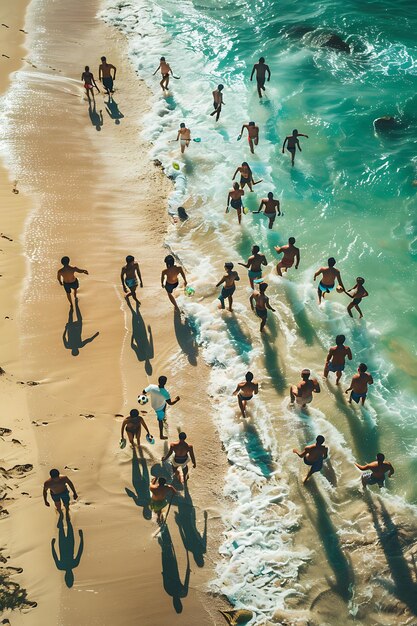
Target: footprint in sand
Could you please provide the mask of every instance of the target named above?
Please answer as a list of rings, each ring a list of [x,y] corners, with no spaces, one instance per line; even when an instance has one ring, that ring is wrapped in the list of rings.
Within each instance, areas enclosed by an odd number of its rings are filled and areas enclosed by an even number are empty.
[[[95,417],[95,415],[93,414],[80,414],[80,416],[82,416],[88,419],[91,419]]]
[[[16,465],[8,470],[0,466],[0,471],[5,478],[18,478],[23,476],[34,469],[32,464],[23,464],[21,465]]]
[[[6,24],[2,23],[1,25],[4,27],[8,28],[10,27]]]
[[[2,375],[6,373],[4,369],[1,367],[0,368],[0,375]]]
[[[32,421],[32,425],[33,423],[34,425],[39,427],[40,426],[45,426],[49,424],[48,422],[44,421],[42,422]]]
[[[13,239],[9,237],[3,233],[1,233],[0,236],[5,239],[11,242],[13,242]]]
[[[7,509],[3,509],[0,505],[0,519],[8,516],[9,514],[8,510]]]
[[[39,382],[31,381],[23,382],[25,381],[17,381],[17,384],[32,386],[35,386],[40,384]]]
[[[0,436],[2,437],[6,435],[10,435],[12,432],[12,430],[7,428],[0,427]]]
[[[10,59],[10,57],[8,55],[4,54],[2,54],[2,58],[3,57]]]
[[[19,32],[21,32],[25,34],[28,34],[28,32],[23,29],[19,29]]]
[[[75,467],[71,468],[73,467],[68,466],[64,466],[64,469],[68,469],[72,471],[79,471],[79,468]]]
[[[12,439],[12,443],[14,444],[23,445],[18,439]]]
[[[18,573],[20,573],[19,574],[23,572],[23,568],[19,567],[18,567],[9,566],[5,568],[5,569],[11,572]]]

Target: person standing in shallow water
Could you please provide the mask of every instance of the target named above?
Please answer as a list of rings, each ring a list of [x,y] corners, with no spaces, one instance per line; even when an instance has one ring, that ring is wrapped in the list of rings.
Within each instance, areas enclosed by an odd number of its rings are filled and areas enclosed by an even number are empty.
[[[175,265],[175,261],[173,255],[167,255],[164,260],[166,265],[166,269],[162,271],[161,276],[161,286],[166,290],[169,299],[174,306],[175,310],[179,312],[179,308],[174,297],[173,292],[179,285],[178,276],[182,276],[184,283],[184,287],[188,286],[187,285],[187,281],[183,269],[179,266]]]
[[[314,275],[313,280],[315,281],[317,277],[321,274],[322,276],[318,286],[318,301],[320,305],[323,297],[324,298],[326,294],[330,293],[334,288],[336,279],[343,292],[345,289],[339,270],[335,267],[336,261],[333,257],[328,259],[328,266],[319,268]]]
[[[279,200],[274,199],[273,193],[269,191],[267,198],[263,198],[260,203],[258,211],[253,211],[252,214],[259,214],[264,207],[264,214],[269,220],[269,229],[272,229],[275,219],[277,215],[281,215],[280,206]]]
[[[352,309],[355,308],[358,312],[361,319],[363,316],[362,312],[359,306],[363,298],[369,296],[368,292],[363,286],[365,280],[361,277],[357,277],[355,286],[345,292],[352,298],[352,302],[348,305],[347,310],[350,317],[353,317],[352,313]]]
[[[156,69],[153,74],[154,75],[160,70],[162,78],[161,77],[160,85],[163,91],[168,90],[169,81],[170,77],[170,74],[173,75],[173,72],[170,66],[166,61],[165,57],[161,57],[159,66]]]
[[[293,129],[292,135],[286,136],[282,148],[282,153],[286,152],[285,151],[285,147],[287,144],[287,149],[291,155],[291,165],[294,166],[294,162],[296,150],[297,146],[300,152],[302,151],[297,137],[303,137],[308,138],[308,136],[304,134],[299,133],[297,129]]]
[[[224,284],[220,295],[218,298],[220,302],[219,308],[225,309],[225,299],[228,298],[229,307],[229,311],[232,312],[233,310],[233,295],[235,291],[236,287],[235,282],[241,280],[237,272],[233,270],[234,264],[230,262],[226,262],[224,266],[226,273],[222,278],[216,285],[216,288]]]
[[[259,98],[262,98],[262,91],[265,91],[265,84],[266,74],[268,74],[267,82],[271,81],[270,80],[271,74],[269,66],[265,62],[265,58],[261,57],[258,63],[254,64],[250,78],[252,82],[253,76],[256,72],[257,89]]]
[[[209,115],[212,116],[216,115],[216,122],[218,121],[221,113],[222,108],[225,104],[223,100],[223,93],[224,86],[220,83],[215,91],[212,92],[213,98],[213,103],[214,111]]]
[[[127,294],[126,297],[127,298],[131,296],[138,305],[141,302],[137,299],[136,292],[139,282],[142,289],[143,287],[143,283],[140,270],[139,264],[135,261],[134,256],[128,255],[126,258],[126,265],[122,267],[121,274],[121,281],[124,293]]]
[[[311,445],[306,446],[302,452],[297,452],[299,451],[293,448],[293,453],[297,454],[301,458],[303,458],[305,464],[311,467],[303,481],[304,485],[308,481],[311,476],[322,469],[324,459],[326,459],[328,455],[328,448],[322,444],[324,444],[325,438],[321,435],[316,436],[316,443]]]
[[[309,369],[303,369],[301,373],[301,382],[297,385],[292,385],[290,388],[290,400],[291,404],[296,403],[303,408],[305,408],[307,404],[312,402],[313,398],[313,393],[320,393],[320,386],[316,378],[310,379],[311,373]]]
[[[180,124],[180,128],[178,131],[176,141],[180,140],[180,144],[181,154],[185,153],[185,148],[189,146],[191,139],[190,128],[189,130],[186,126],[184,122]]]
[[[265,256],[260,251],[259,246],[255,245],[252,248],[252,255],[248,259],[247,263],[238,262],[238,264],[248,269],[248,275],[250,283],[251,288],[254,289],[254,280],[262,278],[262,265],[265,266],[267,265],[267,261]]]
[[[244,194],[244,190],[240,188],[239,183],[235,182],[233,185],[233,189],[229,191],[227,201],[226,213],[228,213],[230,209],[229,206],[231,205],[233,209],[235,209],[237,213],[238,223],[241,224],[241,218],[243,209],[242,198]]]
[[[352,360],[352,355],[350,347],[344,345],[345,339],[346,339],[344,335],[336,335],[336,345],[330,348],[326,360],[324,368],[324,378],[328,378],[329,372],[334,372],[336,375],[336,384],[339,384],[339,382],[345,367],[345,359]]]
[[[64,256],[66,257],[62,257],[61,262],[63,267],[58,270],[57,275],[57,279],[60,285],[64,287],[66,294],[68,300],[72,308],[73,306],[71,296],[71,291],[74,290],[74,298],[76,302],[78,299],[77,293],[79,286],[79,280],[75,277],[75,273],[82,273],[88,275],[88,271],[77,267],[69,265],[70,261],[70,257]]]
[[[358,373],[353,376],[351,382],[350,387],[345,391],[346,395],[350,390],[351,392],[350,397],[348,401],[351,405],[353,399],[358,405],[361,399],[363,407],[367,396],[368,389],[368,385],[372,385],[374,381],[372,376],[367,372],[367,364],[361,363],[358,368]]]
[[[102,55],[101,59],[101,63],[99,67],[99,79],[102,83],[107,95],[111,100],[111,94],[113,93],[114,89],[113,90],[114,85],[113,84],[116,77],[116,68],[114,65],[107,63],[106,57]],[[113,71],[113,77],[112,74],[112,69]]]
[[[294,237],[290,237],[288,240],[288,244],[283,246],[275,246],[274,248],[277,254],[283,254],[283,258],[279,261],[276,268],[278,275],[282,277],[282,271],[286,272],[289,268],[293,267],[294,261],[296,261],[295,269],[298,269],[300,261],[300,253],[299,249],[294,245],[296,241]]]
[[[376,456],[376,461],[371,462],[364,465],[355,464],[356,467],[365,473],[361,477],[362,484],[364,489],[369,485],[378,484],[380,490],[384,485],[385,479],[385,475],[388,471],[388,477],[391,477],[394,473],[394,469],[392,465],[389,461],[385,461],[385,455],[379,452]]]
[[[259,290],[255,290],[250,297],[250,303],[252,310],[255,310],[256,314],[261,320],[260,328],[260,332],[262,333],[266,324],[267,320],[267,310],[276,311],[270,305],[268,295],[267,297],[265,293],[268,286],[266,283],[261,283],[259,286]]]
[[[245,376],[245,380],[238,383],[233,395],[237,397],[240,410],[243,418],[246,418],[246,409],[247,403],[252,399],[254,394],[258,394],[259,386],[257,382],[253,380],[254,376],[252,372],[248,371]]]

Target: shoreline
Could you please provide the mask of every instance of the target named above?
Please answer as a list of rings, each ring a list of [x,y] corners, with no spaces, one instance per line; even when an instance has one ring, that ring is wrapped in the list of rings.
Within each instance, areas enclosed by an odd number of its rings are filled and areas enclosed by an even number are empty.
[[[193,394],[204,395],[205,364],[190,365],[190,329],[183,323],[173,329],[171,306],[157,285],[163,255],[163,239],[168,219],[166,210],[155,222],[154,215],[165,204],[171,183],[150,161],[137,162],[137,154],[150,148],[139,138],[138,103],[146,111],[147,92],[134,75],[121,45],[123,38],[95,18],[93,10],[78,3],[70,8],[49,7],[49,12],[39,5],[35,18],[54,36],[39,36],[35,49],[42,62],[43,42],[60,77],[45,69],[46,62],[28,73],[10,122],[18,132],[13,149],[20,169],[24,172],[22,184],[38,202],[25,223],[25,249],[31,269],[21,310],[21,356],[10,366],[19,367],[19,378],[40,383],[23,390],[30,417],[24,427],[32,451],[24,457],[35,467],[29,480],[30,505],[20,500],[10,510],[10,548],[22,555],[22,580],[39,607],[26,614],[13,614],[13,624],[65,623],[84,622],[87,608],[103,623],[113,623],[122,610],[125,624],[135,623],[139,609],[144,623],[161,624],[176,615],[163,591],[160,568],[161,548],[148,534],[155,524],[139,520],[130,496],[117,494],[135,478],[136,467],[128,451],[116,450],[121,415],[133,405],[138,391],[148,382],[140,355],[130,349],[132,323],[138,325],[121,297],[118,276],[125,253],[137,252],[145,284],[140,311],[141,327],[151,322],[153,338],[152,383],[162,370],[169,376],[168,386],[185,399],[169,413],[170,439],[175,438],[175,429],[186,427],[197,454],[198,465],[190,480],[191,503],[187,502],[185,520],[189,532],[200,532],[204,524],[203,508],[208,510],[208,560],[203,570],[192,566],[191,581],[180,622],[193,625],[197,611],[201,624],[215,624],[214,612],[208,613],[205,605],[226,607],[220,599],[212,600],[205,591],[206,583],[215,576],[210,560],[217,557],[216,547],[221,527],[218,514],[219,500],[216,472],[224,471],[226,460],[210,461],[211,475],[199,469],[220,445],[210,421],[194,415]],[[43,506],[39,493],[51,463],[57,465],[73,479],[81,494],[79,502],[71,507],[74,532],[84,529],[85,547],[73,590],[68,590],[53,563],[47,534],[56,536],[52,512]],[[91,126],[81,88],[71,77],[70,65],[93,53],[96,59],[100,54],[91,38],[92,31],[96,39],[107,41],[106,52],[119,68],[120,93],[115,91],[125,118],[118,127],[106,118],[100,135]],[[99,330],[100,335],[82,350],[76,361],[62,346],[62,329],[68,316],[66,299],[55,285],[56,264],[64,249],[74,260],[91,271],[81,284],[80,305],[83,316],[83,338]],[[32,129],[17,126],[33,93],[41,104],[31,115]],[[171,512],[170,532],[178,553],[178,571],[183,571],[187,560],[180,553],[181,538]],[[158,606],[136,605],[136,586],[159,596]],[[60,40],[62,10],[70,24],[65,30],[66,36],[82,44],[82,52]],[[160,442],[152,450],[143,445],[144,455],[154,462],[159,456]],[[127,545],[121,538],[133,523],[136,532]],[[134,553],[142,555],[140,579],[135,564]],[[34,24],[34,1],[27,24]],[[108,317],[108,301],[116,314]],[[30,509],[31,527],[27,527],[27,514]],[[174,362],[179,373],[170,375]],[[109,547],[106,555],[101,551],[104,543]],[[103,110],[102,95],[96,101]]]

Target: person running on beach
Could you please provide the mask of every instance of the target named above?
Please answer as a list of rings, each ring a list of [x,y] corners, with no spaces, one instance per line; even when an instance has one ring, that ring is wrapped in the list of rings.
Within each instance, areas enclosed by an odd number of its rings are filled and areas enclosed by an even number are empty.
[[[303,408],[309,403],[311,403],[313,398],[313,393],[320,393],[320,386],[316,378],[310,379],[311,373],[309,369],[303,369],[301,373],[301,382],[297,385],[292,385],[290,388],[290,401],[292,405],[295,402]]]
[[[176,311],[179,311],[179,308],[174,297],[173,292],[178,286],[178,276],[180,275],[183,279],[185,288],[187,285],[187,281],[182,267],[175,265],[175,261],[173,255],[167,255],[164,260],[166,265],[166,269],[162,271],[161,276],[161,286],[167,291],[168,297],[171,302],[174,306]]]
[[[255,245],[252,248],[252,255],[248,259],[247,263],[238,262],[238,264],[248,269],[248,275],[250,283],[251,288],[254,289],[254,280],[262,278],[262,265],[265,266],[267,265],[267,261],[265,255],[261,254],[259,246]]]
[[[234,264],[230,262],[226,262],[224,266],[226,273],[222,278],[216,285],[217,288],[224,283],[221,293],[218,298],[220,302],[219,308],[225,309],[225,299],[228,298],[229,307],[229,311],[232,312],[233,299],[232,296],[236,289],[235,282],[241,280],[237,272],[233,270]]]
[[[136,290],[138,286],[138,280],[139,278],[140,287],[143,288],[143,283],[140,270],[139,264],[135,261],[134,256],[128,255],[126,258],[126,265],[122,267],[121,274],[121,281],[124,293],[127,294],[126,298],[131,296],[138,305],[140,302],[137,298],[136,294]]]
[[[252,310],[255,310],[256,314],[261,320],[260,329],[262,333],[267,321],[267,309],[271,310],[272,312],[276,311],[270,305],[268,296],[266,296],[265,292],[268,286],[267,283],[261,283],[259,286],[259,291],[255,289],[250,298],[250,303]]]
[[[358,307],[364,297],[369,296],[368,292],[363,286],[365,280],[361,277],[356,277],[356,284],[350,289],[345,292],[352,298],[352,302],[348,305],[347,310],[350,316],[353,317],[352,313],[352,309],[355,308],[359,313],[359,317],[363,318],[362,310]]]
[[[209,115],[212,116],[216,115],[216,123],[219,119],[222,108],[225,104],[223,100],[223,94],[222,92],[224,88],[223,84],[219,84],[217,88],[217,89],[212,92],[213,98],[213,103],[214,111]]]
[[[189,478],[187,465],[191,459],[194,468],[196,468],[196,461],[193,446],[187,443],[186,440],[187,436],[185,432],[179,432],[179,441],[171,443],[168,453],[162,457],[162,462],[165,462],[174,453],[174,457],[171,463],[175,476],[179,481],[185,484]],[[179,471],[181,467],[183,480],[181,481]]]
[[[106,57],[102,55],[101,59],[101,63],[99,67],[99,79],[102,83],[109,98],[111,100],[111,95],[114,91],[113,87],[113,83],[116,77],[116,68],[114,65],[107,63]],[[113,77],[111,72],[113,69]]]
[[[286,144],[287,144],[287,149],[291,155],[291,163],[294,167],[294,162],[296,150],[297,146],[300,151],[302,151],[297,137],[303,137],[308,138],[308,136],[304,134],[299,133],[297,129],[293,129],[292,135],[287,136],[284,141],[282,148],[282,153],[284,153]]]
[[[72,482],[66,475],[61,475],[58,469],[51,469],[49,473],[51,477],[45,481],[43,489],[43,497],[45,505],[49,508],[50,504],[47,498],[47,494],[49,489],[51,497],[55,504],[56,509],[60,515],[62,514],[61,501],[64,505],[67,517],[69,515],[70,497],[67,485],[72,490],[74,501],[79,497]]]
[[[373,461],[364,465],[355,464],[356,467],[364,473],[361,477],[362,484],[364,489],[369,485],[378,484],[379,488],[384,487],[385,475],[388,471],[388,477],[391,477],[395,471],[392,465],[389,461],[385,461],[385,455],[379,452],[376,456],[376,461]]]
[[[241,131],[237,139],[240,140],[242,136],[244,129],[247,129],[248,133],[248,141],[251,153],[254,154],[254,145],[258,146],[259,136],[259,127],[252,120],[247,124],[242,125]]]
[[[250,167],[247,162],[242,162],[242,165],[237,168],[232,178],[233,181],[238,173],[240,173],[240,186],[242,190],[247,184],[251,192],[253,192],[252,186],[261,183],[262,179],[258,181],[254,181],[252,172]]]
[[[243,418],[246,418],[246,410],[247,402],[251,400],[254,394],[258,394],[258,390],[259,386],[257,382],[253,380],[254,376],[252,372],[248,371],[245,376],[245,380],[238,383],[236,388],[232,395],[237,396],[239,406]]]
[[[180,128],[178,131],[176,141],[180,140],[181,154],[185,153],[185,148],[189,146],[191,140],[191,136],[190,131],[186,126],[184,122],[180,124]]]
[[[345,340],[345,336],[341,334],[336,336],[336,345],[330,348],[326,360],[324,368],[324,378],[328,378],[329,371],[336,373],[336,384],[339,384],[339,382],[345,367],[345,362],[346,358],[352,361],[352,353],[350,347],[344,345]]]
[[[257,214],[261,212],[264,206],[264,214],[269,220],[269,229],[272,229],[275,219],[277,215],[281,215],[280,206],[279,200],[274,199],[273,193],[269,191],[267,198],[263,198],[260,203],[258,211],[253,211],[252,214]]]
[[[121,441],[125,441],[124,434],[125,429],[132,448],[134,447],[134,439],[136,435],[138,448],[140,448],[141,427],[144,427],[149,437],[152,439],[152,436],[144,420],[140,415],[138,409],[132,409],[129,415],[123,420],[121,428]]]
[[[89,66],[85,66],[85,69],[81,76],[81,81],[83,82],[87,97],[90,102],[90,92],[94,101],[94,87],[99,94],[100,91],[96,84],[93,74],[90,70]]]
[[[150,486],[151,497],[150,508],[157,516],[157,523],[160,524],[163,522],[163,518],[162,511],[169,503],[167,499],[168,495],[171,494],[171,500],[177,492],[175,488],[171,485],[167,485],[165,477],[153,477]]]
[[[328,266],[319,268],[314,275],[314,282],[321,273],[322,277],[318,286],[318,301],[320,305],[323,297],[324,298],[326,294],[330,293],[334,288],[336,279],[342,291],[346,291],[339,271],[335,266],[336,260],[332,257],[328,259]]]
[[[367,395],[368,389],[368,385],[372,385],[374,381],[372,376],[367,372],[367,365],[361,362],[358,368],[358,373],[353,376],[351,382],[350,387],[345,391],[346,395],[350,390],[351,392],[350,397],[348,401],[351,405],[353,399],[358,405],[361,399],[364,406]]]
[[[63,267],[58,270],[57,275],[57,279],[60,285],[64,287],[68,301],[72,308],[71,290],[74,290],[74,298],[76,302],[78,300],[77,291],[79,287],[79,280],[75,277],[75,273],[80,273],[88,275],[88,271],[74,266],[70,266],[70,257],[64,256],[61,261]]]
[[[267,79],[269,83],[271,75],[269,66],[265,62],[264,57],[260,57],[258,64],[254,64],[251,74],[250,79],[252,81],[254,73],[256,72],[257,89],[259,98],[262,98],[262,90],[265,91],[265,82],[266,74],[269,74]]]
[[[226,213],[228,213],[230,209],[229,206],[230,205],[237,211],[238,223],[241,224],[241,217],[243,208],[242,199],[244,194],[244,190],[240,188],[239,183],[235,182],[233,185],[233,189],[229,191],[227,201]]]
[[[158,422],[159,431],[161,440],[167,439],[167,437],[163,435],[163,423],[166,418],[166,410],[167,404],[171,406],[175,405],[180,399],[179,395],[172,401],[169,391],[164,387],[168,379],[164,376],[160,376],[158,379],[158,385],[152,384],[148,385],[143,391],[145,395],[149,394],[151,399],[151,405],[155,412]]]
[[[313,474],[321,470],[323,465],[323,460],[327,458],[328,454],[328,448],[322,444],[324,444],[325,438],[321,435],[316,436],[316,443],[306,446],[302,452],[298,452],[295,448],[292,452],[296,454],[301,458],[303,458],[305,464],[311,467],[303,481],[304,485]]]
[[[283,254],[282,259],[278,263],[276,269],[278,275],[282,277],[282,271],[287,272],[288,269],[293,266],[295,260],[296,262],[295,269],[298,269],[300,261],[300,253],[299,249],[294,245],[296,241],[294,237],[290,237],[288,240],[288,244],[283,246],[275,246],[274,248],[277,254]]]
[[[173,75],[173,72],[170,66],[166,61],[165,57],[161,57],[159,66],[158,66],[153,74],[154,75],[160,70],[162,78],[160,82],[160,85],[163,91],[168,89],[170,74]]]

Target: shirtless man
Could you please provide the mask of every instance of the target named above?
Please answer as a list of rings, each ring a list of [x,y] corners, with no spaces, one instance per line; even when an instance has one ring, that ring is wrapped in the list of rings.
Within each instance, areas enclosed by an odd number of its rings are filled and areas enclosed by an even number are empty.
[[[336,335],[336,345],[330,348],[326,360],[324,368],[324,378],[328,378],[329,371],[336,373],[336,384],[339,384],[339,382],[345,367],[345,362],[346,358],[352,361],[352,355],[350,347],[344,345],[345,339],[345,335]]]
[[[292,135],[286,137],[283,144],[282,149],[282,153],[284,153],[286,144],[287,144],[287,149],[291,155],[291,163],[294,167],[294,162],[296,150],[298,146],[299,151],[302,152],[298,139],[299,136],[303,137],[308,138],[308,136],[304,134],[299,133],[297,129],[293,129]]]
[[[216,123],[219,119],[222,107],[225,104],[223,100],[223,94],[222,92],[224,88],[223,84],[219,84],[217,88],[217,89],[212,92],[213,98],[213,103],[214,111],[209,115],[212,116],[216,115]]]
[[[306,446],[302,452],[298,452],[295,448],[292,452],[296,454],[301,458],[303,458],[305,464],[311,467],[303,481],[304,485],[312,475],[312,474],[321,470],[323,465],[323,460],[327,458],[328,454],[328,448],[322,444],[324,444],[325,438],[321,435],[316,436],[316,443],[311,445]]]
[[[372,385],[374,381],[372,376],[367,372],[367,364],[361,363],[358,368],[358,373],[353,376],[351,382],[350,387],[345,391],[346,395],[350,390],[351,392],[350,397],[348,402],[351,404],[353,399],[358,405],[361,399],[364,406],[367,395],[368,389],[368,385]]]
[[[363,286],[365,280],[361,277],[356,277],[356,284],[350,289],[345,292],[352,298],[352,302],[348,305],[347,310],[350,316],[353,317],[352,313],[352,309],[355,308],[359,313],[359,317],[363,318],[362,310],[358,307],[364,297],[369,296],[368,292]]]
[[[167,255],[164,260],[166,265],[166,269],[162,271],[161,276],[161,286],[167,291],[168,297],[171,302],[174,306],[176,311],[179,311],[179,308],[173,295],[173,291],[178,287],[178,276],[180,275],[183,279],[185,288],[187,285],[187,281],[182,267],[175,265],[175,261],[173,255]]]
[[[123,420],[121,428],[121,442],[125,441],[124,434],[125,429],[132,448],[134,447],[134,439],[136,435],[136,437],[138,448],[140,448],[141,427],[144,427],[149,437],[152,439],[152,436],[142,416],[140,416],[138,409],[132,409],[129,415]]]
[[[163,522],[163,518],[162,511],[169,503],[167,499],[168,495],[171,494],[171,500],[177,492],[175,488],[171,485],[167,485],[165,477],[153,477],[150,486],[151,497],[150,508],[157,516],[157,523],[160,524]]]
[[[365,473],[361,477],[362,484],[364,489],[369,485],[378,484],[379,488],[384,487],[385,475],[388,471],[388,477],[391,477],[394,473],[394,469],[392,465],[389,461],[385,461],[385,455],[379,452],[376,456],[376,461],[370,462],[363,466],[355,463],[356,467]]]
[[[294,245],[296,240],[293,236],[288,239],[288,244],[283,246],[275,246],[274,248],[277,254],[283,254],[283,258],[279,262],[276,268],[278,275],[282,277],[282,271],[286,272],[293,265],[296,260],[295,269],[298,269],[300,261],[300,253],[299,249]]]
[[[100,93],[100,91],[96,84],[93,74],[90,70],[89,66],[85,66],[85,69],[81,76],[81,81],[83,82],[87,97],[90,103],[90,92],[94,101],[94,93],[93,89],[96,88],[97,92]]]
[[[297,385],[292,385],[290,388],[290,398],[291,404],[296,403],[303,408],[305,408],[307,404],[312,402],[313,397],[313,393],[320,393],[320,387],[316,378],[310,379],[310,375],[311,373],[309,369],[303,369],[301,373],[301,382]]]
[[[158,66],[153,74],[154,75],[160,70],[162,78],[160,82],[160,85],[163,91],[168,89],[170,74],[173,75],[172,69],[171,69],[170,65],[166,62],[165,57],[161,57],[159,66]]]
[[[252,248],[252,255],[248,259],[247,263],[238,262],[238,264],[248,269],[248,275],[250,283],[251,288],[254,289],[254,280],[262,278],[262,265],[265,266],[267,265],[267,261],[265,255],[261,254],[259,246],[255,245]]]
[[[178,131],[176,141],[180,141],[181,150],[181,154],[183,154],[185,150],[185,148],[189,146],[191,140],[191,136],[190,131],[186,126],[184,122],[180,124],[180,128]]]
[[[328,259],[328,266],[319,268],[314,275],[314,282],[321,273],[322,277],[318,286],[318,301],[320,305],[323,297],[323,300],[326,294],[330,293],[334,289],[336,279],[343,291],[346,291],[341,278],[340,271],[335,267],[336,261],[333,257]]]
[[[49,508],[50,504],[47,498],[47,494],[49,489],[51,497],[55,504],[56,509],[60,515],[62,515],[61,500],[64,505],[67,517],[69,515],[70,495],[67,486],[68,485],[72,491],[74,500],[78,498],[75,488],[71,480],[65,475],[60,475],[59,469],[51,469],[49,473],[51,477],[45,481],[43,489],[43,497],[45,505]]]
[[[261,179],[258,181],[254,181],[252,172],[250,167],[247,162],[243,162],[241,166],[237,167],[237,168],[232,178],[233,181],[238,173],[240,173],[240,186],[242,190],[247,184],[251,192],[253,192],[253,185],[259,184],[263,180]]]
[[[122,267],[121,274],[121,280],[124,293],[127,293],[126,298],[131,296],[135,300],[138,305],[140,302],[136,296],[136,290],[138,286],[138,278],[140,283],[140,287],[143,288],[143,284],[140,269],[138,262],[135,261],[134,256],[128,255],[126,258],[126,265]]]
[[[248,141],[251,153],[254,154],[254,145],[258,146],[259,136],[259,127],[252,120],[247,124],[242,125],[241,131],[237,139],[240,140],[242,136],[244,129],[247,129],[248,133]]]
[[[236,396],[237,395],[239,406],[243,418],[246,418],[246,410],[247,402],[251,400],[254,394],[258,394],[258,383],[252,380],[254,377],[252,372],[248,371],[245,376],[245,380],[238,383],[236,388],[232,395]]]
[[[250,297],[250,303],[252,310],[255,310],[256,314],[261,320],[260,329],[262,333],[267,321],[267,309],[271,310],[272,312],[276,311],[270,305],[268,296],[266,296],[265,292],[268,286],[267,283],[261,283],[259,286],[259,291],[255,290]]]
[[[64,287],[68,301],[70,302],[71,307],[73,307],[71,296],[71,290],[74,290],[74,298],[76,302],[78,300],[77,293],[79,286],[79,280],[75,277],[75,273],[80,273],[88,275],[88,271],[74,266],[69,266],[70,258],[66,256],[61,259],[63,267],[57,271],[57,279],[60,285]]]
[[[260,57],[258,64],[254,64],[251,74],[250,79],[252,81],[254,73],[256,72],[257,89],[259,98],[262,98],[262,92],[261,90],[265,91],[265,82],[266,72],[268,75],[267,79],[269,83],[271,75],[269,66],[265,62],[264,57]]]
[[[237,272],[233,270],[234,264],[230,262],[226,262],[224,266],[226,273],[222,278],[216,285],[216,288],[224,284],[221,293],[218,298],[220,302],[219,308],[225,309],[225,299],[228,298],[229,307],[229,311],[232,312],[233,298],[233,294],[236,288],[235,282],[241,280]]]
[[[243,207],[242,200],[243,195],[244,197],[244,190],[240,188],[239,183],[235,182],[233,185],[233,189],[229,191],[227,201],[226,214],[230,211],[229,205],[231,205],[237,212],[238,223],[241,224],[241,219]]]
[[[275,219],[277,215],[281,215],[280,206],[279,200],[274,199],[272,192],[268,192],[268,197],[261,200],[260,205],[258,211],[253,211],[253,214],[257,214],[261,212],[264,206],[264,215],[268,217],[269,221],[269,229],[272,229]]]
[[[116,68],[113,64],[108,64],[104,56],[100,58],[102,62],[99,67],[99,79],[102,83],[104,87],[110,100],[113,92],[113,83],[116,77]],[[113,70],[113,77],[111,74],[111,70]]]
[[[174,453],[174,458],[171,462],[175,477],[180,481],[185,484],[189,478],[188,473],[188,465],[190,458],[195,469],[196,467],[196,461],[194,453],[193,446],[186,442],[187,435],[183,432],[179,432],[179,441],[171,443],[168,453],[162,457],[162,462],[164,462]],[[181,481],[179,470],[181,467],[183,480]]]

